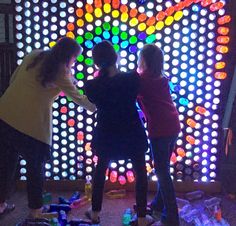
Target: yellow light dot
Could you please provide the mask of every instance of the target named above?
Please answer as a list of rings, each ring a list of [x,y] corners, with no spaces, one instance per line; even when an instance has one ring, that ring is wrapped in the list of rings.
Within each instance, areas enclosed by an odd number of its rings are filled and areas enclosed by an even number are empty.
[[[138,30],[140,31],[144,31],[146,28],[146,24],[144,23],[142,23],[138,25]]]
[[[127,13],[122,13],[121,16],[121,21],[123,22],[127,22],[128,18],[129,17]]]
[[[102,10],[100,8],[96,8],[94,12],[96,17],[98,18],[102,17]]]
[[[129,23],[131,27],[132,26],[133,27],[137,25],[138,23],[138,19],[136,18],[132,18]]]
[[[165,21],[166,26],[167,25],[171,25],[173,23],[174,19],[172,16],[168,16]]]
[[[164,26],[164,22],[162,21],[158,21],[160,22],[157,22],[156,26],[156,30],[161,30]]]
[[[112,13],[112,17],[115,18],[119,17],[120,14],[118,10],[113,10]]]
[[[83,27],[84,25],[84,21],[82,19],[78,19],[77,22],[77,26],[79,27]]]
[[[111,5],[107,3],[105,4],[104,5],[104,12],[106,13],[110,13],[111,11]]]
[[[75,37],[73,33],[74,32],[69,31],[71,32],[67,32],[66,35],[67,37],[72,38],[74,39]]]
[[[174,18],[177,22],[178,21],[183,17],[183,12],[181,11],[179,11],[175,13]]]
[[[49,47],[51,48],[57,43],[55,41],[51,41],[49,44]]]
[[[150,35],[154,33],[155,31],[155,27],[153,26],[149,26],[146,31],[147,34]]]
[[[93,20],[93,18],[92,14],[88,13],[85,14],[85,18],[88,22],[92,22]]]

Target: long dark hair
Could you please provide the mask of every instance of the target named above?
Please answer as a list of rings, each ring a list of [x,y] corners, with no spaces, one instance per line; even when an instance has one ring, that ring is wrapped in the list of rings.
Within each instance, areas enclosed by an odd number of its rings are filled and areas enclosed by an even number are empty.
[[[163,51],[158,47],[154,44],[146,44],[143,48],[140,53],[140,57],[144,60],[146,66],[146,70],[153,76],[160,77],[158,76],[162,76],[163,72],[163,68],[164,60]]]
[[[27,70],[34,67],[41,61],[43,61],[42,62],[39,69],[38,77],[42,85],[42,86],[46,87],[54,82],[57,78],[60,67],[65,65],[67,67],[72,57],[76,57],[77,56],[81,53],[82,49],[81,47],[74,39],[66,37],[63,37],[49,50],[41,52],[40,54],[36,56],[32,62],[32,63],[27,66]]]
[[[92,51],[92,55],[94,62],[99,68],[99,76],[101,76],[103,77],[108,75],[108,68],[111,66],[115,65],[118,57],[112,45],[109,41],[103,41],[95,45]]]

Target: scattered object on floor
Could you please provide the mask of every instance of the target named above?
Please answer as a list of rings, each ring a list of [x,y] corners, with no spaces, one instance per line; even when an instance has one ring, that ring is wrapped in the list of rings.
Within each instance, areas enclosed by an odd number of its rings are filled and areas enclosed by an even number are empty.
[[[126,190],[124,189],[120,189],[116,190],[111,190],[105,193],[106,196],[110,199],[117,199],[124,198],[126,195]]]
[[[204,191],[198,190],[195,191],[186,193],[185,196],[186,199],[190,201],[197,200],[203,198],[204,194]]]
[[[132,218],[132,210],[129,208],[127,208],[124,212],[122,218],[122,222],[123,226],[129,226],[130,224],[130,222]]]
[[[8,213],[14,210],[15,209],[15,205],[13,204],[6,204],[5,208],[1,214],[0,212],[0,217],[2,217]]]
[[[43,195],[43,203],[44,205],[49,204],[52,200],[52,194],[48,192],[44,192]]]

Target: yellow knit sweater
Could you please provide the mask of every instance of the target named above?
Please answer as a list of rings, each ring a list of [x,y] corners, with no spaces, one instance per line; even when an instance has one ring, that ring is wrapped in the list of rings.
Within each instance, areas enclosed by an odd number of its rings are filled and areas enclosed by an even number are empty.
[[[17,67],[11,78],[9,87],[0,99],[0,118],[15,129],[21,132],[45,143],[51,145],[52,137],[52,104],[59,94],[62,91],[76,103],[88,110],[95,111],[96,107],[89,101],[85,95],[80,95],[77,89],[73,84],[71,80],[71,76],[65,68],[62,69],[59,74],[57,79],[51,88],[46,88],[42,86],[37,78],[37,74],[38,72],[37,67],[26,70],[27,65],[31,62],[34,57],[40,53],[40,50],[35,50],[27,56],[24,59],[21,65]]]

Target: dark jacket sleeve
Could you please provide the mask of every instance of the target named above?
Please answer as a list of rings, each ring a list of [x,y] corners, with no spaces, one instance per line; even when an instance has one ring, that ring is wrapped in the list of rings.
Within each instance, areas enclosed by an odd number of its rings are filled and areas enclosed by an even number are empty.
[[[126,87],[129,94],[130,95],[135,97],[136,98],[138,94],[138,92],[140,88],[140,80],[139,75],[135,72],[133,72],[128,75],[127,87]]]
[[[86,82],[84,86],[84,88],[85,94],[92,103],[95,103],[96,101],[95,89],[94,82],[93,80],[90,80]]]

